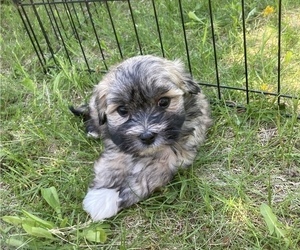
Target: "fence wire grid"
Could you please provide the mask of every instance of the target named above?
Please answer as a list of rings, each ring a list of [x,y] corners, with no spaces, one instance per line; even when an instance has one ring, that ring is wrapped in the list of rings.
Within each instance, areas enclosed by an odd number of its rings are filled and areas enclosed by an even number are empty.
[[[40,64],[45,72],[51,67],[60,65],[61,60],[74,67],[92,72],[106,72],[110,66],[126,58],[140,54],[153,54],[171,59],[180,58],[202,87],[210,89],[218,100],[224,99],[234,103],[248,104],[259,96],[268,96],[279,105],[287,103],[291,106],[299,100],[300,90],[298,79],[291,83],[289,76],[300,70],[299,65],[293,66],[288,65],[287,61],[291,59],[291,51],[285,42],[283,47],[283,30],[288,24],[288,13],[283,12],[282,1],[278,0],[274,7],[267,5],[267,1],[263,1],[257,6],[260,1],[235,0],[229,1],[184,1],[178,0],[168,1],[146,0],[142,1],[126,0],[113,1],[95,0],[25,0],[19,1],[13,0]]]

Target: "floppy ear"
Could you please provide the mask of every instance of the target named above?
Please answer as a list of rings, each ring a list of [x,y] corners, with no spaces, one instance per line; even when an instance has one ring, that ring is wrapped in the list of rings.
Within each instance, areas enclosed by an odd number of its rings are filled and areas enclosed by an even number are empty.
[[[176,69],[178,73],[176,75],[180,77],[181,81],[182,79],[183,86],[179,86],[185,91],[183,92],[193,94],[198,94],[200,91],[201,93],[200,88],[198,83],[196,83],[189,73],[187,73],[182,62],[180,60],[176,60],[172,62],[172,65],[175,66]],[[178,74],[179,72],[179,75]]]
[[[107,105],[106,103],[107,89],[104,82],[103,84],[99,83],[95,88],[89,104],[90,115],[96,127],[103,125],[106,121],[106,111]]]
[[[79,117],[82,118],[83,122],[85,122],[89,120],[90,120],[90,114],[88,104],[85,104],[81,105],[79,107],[69,106],[69,109],[74,115]]]
[[[76,108],[72,106],[69,107],[70,111],[76,116],[78,116],[82,118],[84,122],[87,134],[87,135],[95,138],[99,138],[101,134],[101,126],[105,124],[106,122],[106,113],[105,115],[106,107],[106,88],[103,86],[97,85],[94,90],[91,98],[89,102],[89,104],[84,104]]]
[[[97,138],[100,136],[100,131],[98,125],[96,124],[91,116],[91,113],[90,108],[88,104],[84,104],[78,107],[69,106],[69,110],[76,116],[80,117],[83,121],[85,126],[85,128],[87,135],[92,137]]]
[[[201,92],[200,88],[198,83],[193,80],[191,76],[186,76],[183,81],[184,83],[184,87],[186,91],[187,92],[191,94],[197,94]]]

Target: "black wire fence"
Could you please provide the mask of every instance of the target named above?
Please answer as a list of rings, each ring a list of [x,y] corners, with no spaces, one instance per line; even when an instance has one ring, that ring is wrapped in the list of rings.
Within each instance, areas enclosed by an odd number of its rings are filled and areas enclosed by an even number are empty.
[[[193,76],[200,81],[199,84],[208,89],[220,100],[227,100],[229,105],[246,104],[257,98],[268,98],[280,105],[298,106],[300,89],[299,78],[290,76],[296,76],[299,70],[299,63],[292,64],[292,49],[283,38],[283,27],[288,26],[288,13],[283,13],[281,0],[275,1],[248,1],[242,0],[220,1],[192,1],[125,0],[121,1],[85,0],[14,0],[17,9],[40,64],[45,72],[50,68],[60,66],[62,61],[71,66],[91,72],[106,72],[111,65],[129,57],[140,54],[152,54],[173,59],[178,58],[182,59]]]

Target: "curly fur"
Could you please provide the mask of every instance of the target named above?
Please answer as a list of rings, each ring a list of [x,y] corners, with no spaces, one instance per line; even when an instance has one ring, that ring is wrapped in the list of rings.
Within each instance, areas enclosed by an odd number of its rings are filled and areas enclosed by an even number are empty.
[[[167,184],[172,178],[178,169],[191,165],[197,153],[198,147],[203,143],[207,129],[211,125],[211,121],[208,102],[197,84],[185,70],[180,61],[171,61],[161,58],[148,55],[133,57],[112,68],[95,88],[89,104],[78,108],[71,108],[72,113],[83,116],[88,134],[94,137],[100,136],[104,143],[105,149],[100,158],[94,164],[94,179],[83,202],[84,208],[91,216],[95,222],[112,216],[122,209],[132,205],[149,196],[154,190]]]

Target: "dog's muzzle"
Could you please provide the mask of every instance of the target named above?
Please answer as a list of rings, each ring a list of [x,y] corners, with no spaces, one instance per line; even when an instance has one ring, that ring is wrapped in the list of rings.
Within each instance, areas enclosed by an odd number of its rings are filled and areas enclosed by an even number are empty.
[[[143,133],[139,136],[139,137],[142,143],[146,145],[150,145],[155,141],[156,135],[157,134],[147,131]]]

